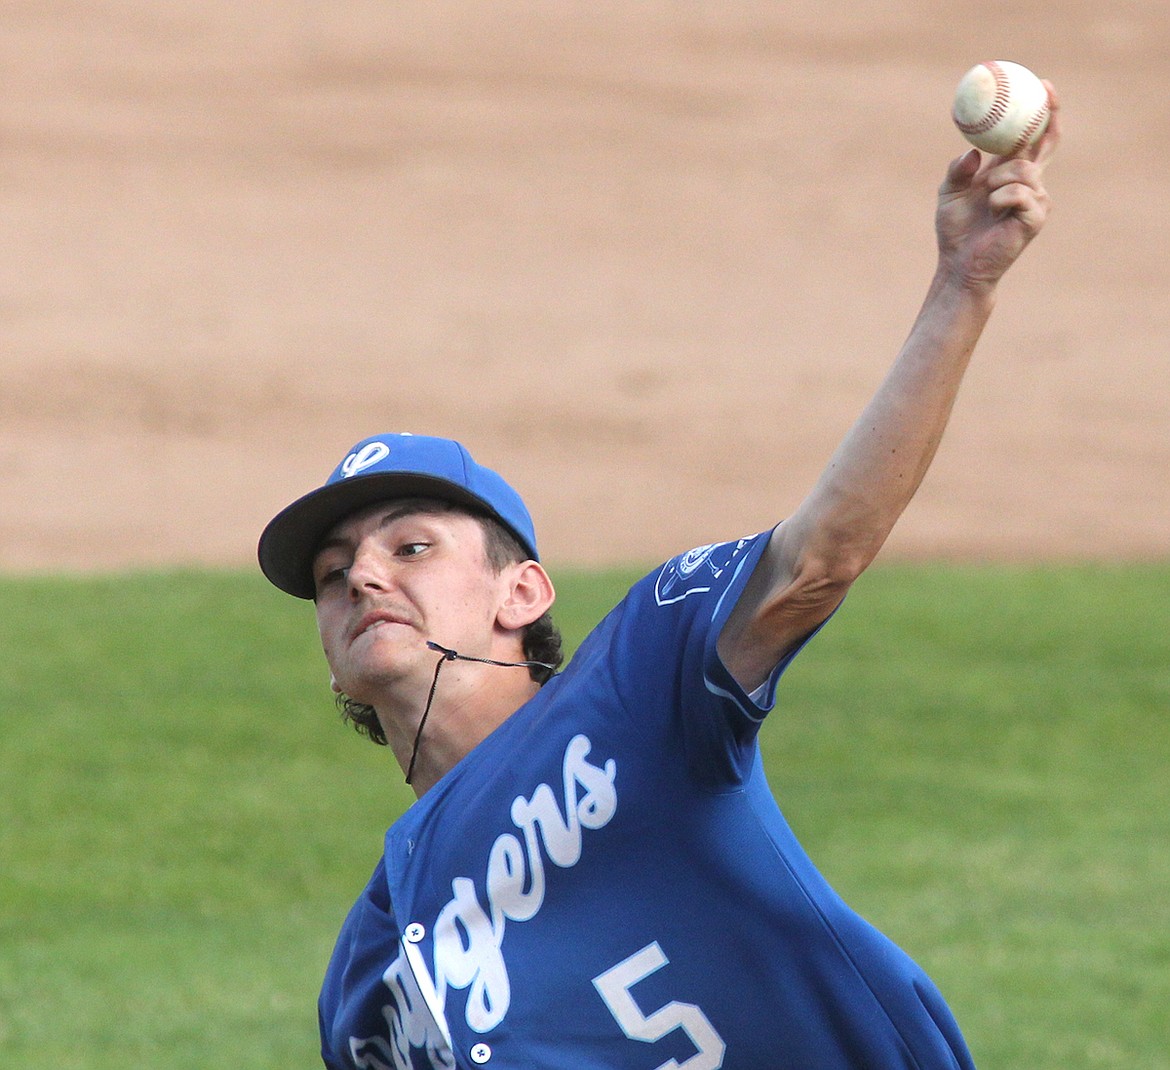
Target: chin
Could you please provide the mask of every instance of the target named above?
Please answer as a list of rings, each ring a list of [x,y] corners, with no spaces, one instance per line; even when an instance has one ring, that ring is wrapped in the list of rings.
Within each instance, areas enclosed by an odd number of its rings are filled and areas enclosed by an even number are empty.
[[[352,673],[338,678],[342,693],[353,701],[374,706],[384,699],[388,692],[392,692],[409,674],[403,671],[400,659],[396,659],[395,666],[368,667],[364,672]]]

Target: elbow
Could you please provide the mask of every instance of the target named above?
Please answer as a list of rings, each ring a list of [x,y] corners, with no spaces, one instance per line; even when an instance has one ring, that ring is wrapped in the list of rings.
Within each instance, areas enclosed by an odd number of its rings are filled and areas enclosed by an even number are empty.
[[[808,554],[799,561],[793,573],[791,594],[796,600],[806,604],[815,604],[831,610],[840,604],[852,585],[876,556],[876,547],[872,552],[866,547],[859,546],[847,547],[839,546],[830,554]]]
[[[773,546],[775,569],[757,606],[759,623],[769,633],[790,641],[795,637],[805,635],[832,614],[844,599],[852,585],[873,560],[881,545],[837,530],[831,538],[822,530],[819,537],[810,539],[800,527],[787,522],[779,526]]]
[[[799,561],[790,576],[789,581],[770,607],[771,611],[784,619],[801,621],[801,630],[811,629],[829,616],[840,604],[866,563],[861,558],[835,557],[830,558],[808,557]]]
[[[796,557],[795,576],[807,575],[807,583],[840,591],[841,597],[875,559],[888,537],[892,524],[864,524],[854,523],[847,527],[835,526],[823,528],[801,542]]]

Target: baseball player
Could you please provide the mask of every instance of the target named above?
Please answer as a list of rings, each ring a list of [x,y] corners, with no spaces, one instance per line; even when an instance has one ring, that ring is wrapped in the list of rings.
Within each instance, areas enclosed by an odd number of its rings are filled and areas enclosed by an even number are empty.
[[[588,637],[564,672],[548,615],[555,593],[539,558],[532,520],[517,492],[453,441],[422,436],[380,435],[358,442],[324,483],[273,518],[260,540],[260,567],[278,588],[314,602],[324,653],[351,715],[376,741],[388,743],[419,799],[386,833],[384,853],[342,927],[319,1000],[323,1060],[330,1070],[552,1068],[661,1070],[936,1070],[973,1066],[963,1038],[938,990],[910,958],[853,912],[822,879],[788,827],[765,779],[756,740],[784,669],[839,605],[853,580],[871,562],[929,465],[1000,279],[1045,222],[1048,201],[1041,175],[1059,136],[1055,118],[1041,143],[1023,159],[964,155],[948,168],[936,211],[939,265],[919,316],[889,374],[798,510],[770,531],[692,550],[648,574]]]

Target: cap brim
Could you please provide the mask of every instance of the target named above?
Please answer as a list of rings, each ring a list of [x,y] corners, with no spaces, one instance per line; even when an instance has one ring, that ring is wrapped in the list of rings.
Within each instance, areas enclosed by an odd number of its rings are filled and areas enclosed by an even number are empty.
[[[489,504],[464,488],[443,479],[414,473],[387,472],[360,476],[319,488],[294,502],[274,517],[264,530],[259,540],[258,555],[261,571],[276,587],[299,598],[313,599],[316,594],[312,568],[317,549],[328,534],[347,515],[378,502],[396,498],[420,496],[451,502],[497,519],[525,545],[526,540],[501,518]]]

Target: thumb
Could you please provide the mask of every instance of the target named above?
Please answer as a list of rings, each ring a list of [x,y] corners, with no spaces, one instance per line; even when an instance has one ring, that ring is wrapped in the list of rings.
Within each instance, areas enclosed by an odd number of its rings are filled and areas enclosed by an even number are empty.
[[[962,156],[952,161],[947,170],[946,176],[939,191],[941,196],[948,196],[963,192],[970,187],[971,182],[981,166],[982,156],[978,149],[973,148]]]

